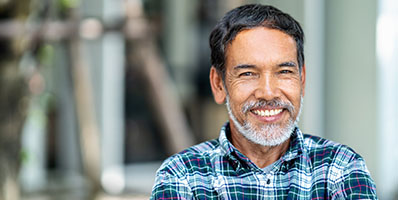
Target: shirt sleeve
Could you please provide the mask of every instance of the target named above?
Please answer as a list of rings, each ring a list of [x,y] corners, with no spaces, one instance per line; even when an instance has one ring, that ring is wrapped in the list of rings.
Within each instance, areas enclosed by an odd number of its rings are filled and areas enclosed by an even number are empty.
[[[374,182],[372,179],[363,159],[359,158],[352,161],[344,168],[336,180],[334,184],[334,189],[332,193],[332,199],[378,199],[376,193],[376,187]]]
[[[184,200],[193,199],[191,191],[186,178],[184,177],[179,177],[169,174],[165,172],[158,172],[157,177],[156,175],[155,183],[152,190],[151,198],[152,200],[173,199],[179,199]]]

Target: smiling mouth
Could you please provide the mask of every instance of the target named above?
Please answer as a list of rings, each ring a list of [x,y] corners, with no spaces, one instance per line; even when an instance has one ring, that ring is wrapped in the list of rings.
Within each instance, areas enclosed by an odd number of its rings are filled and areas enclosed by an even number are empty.
[[[275,116],[282,112],[284,110],[282,109],[258,109],[250,111],[256,115],[263,117],[270,117]]]

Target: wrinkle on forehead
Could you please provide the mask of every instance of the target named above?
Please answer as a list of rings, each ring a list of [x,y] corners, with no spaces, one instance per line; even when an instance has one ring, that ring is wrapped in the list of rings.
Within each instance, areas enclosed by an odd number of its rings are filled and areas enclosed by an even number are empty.
[[[240,64],[252,64],[252,62],[260,63],[279,64],[278,62],[281,62],[281,59],[285,59],[284,62],[288,61],[292,61],[298,65],[297,56],[297,50],[296,46],[295,41],[292,37],[285,33],[279,30],[275,29],[271,29],[264,27],[259,27],[255,28],[241,31],[235,38],[228,46],[226,52],[226,66],[234,66]],[[273,56],[271,55],[275,55],[276,50],[278,57]],[[236,63],[239,61],[241,63]]]

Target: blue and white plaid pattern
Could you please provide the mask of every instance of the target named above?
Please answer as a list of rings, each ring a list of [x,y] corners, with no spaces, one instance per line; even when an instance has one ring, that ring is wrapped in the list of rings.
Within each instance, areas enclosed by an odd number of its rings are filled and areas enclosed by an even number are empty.
[[[374,181],[372,180],[362,157],[346,146],[317,137],[303,134],[297,127],[292,135],[289,149],[280,159],[270,172],[266,173],[235,148],[227,139],[227,134],[230,134],[229,123],[222,127],[219,139],[208,141],[192,147],[167,159],[158,170],[152,193],[151,199],[377,199]]]

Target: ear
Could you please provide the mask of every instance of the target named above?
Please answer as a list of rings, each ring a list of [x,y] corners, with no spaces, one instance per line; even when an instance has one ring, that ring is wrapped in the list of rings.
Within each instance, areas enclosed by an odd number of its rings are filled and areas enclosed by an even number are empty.
[[[227,92],[224,87],[223,81],[221,75],[216,69],[216,68],[212,66],[210,72],[210,83],[214,99],[217,104],[224,104],[226,97]]]
[[[306,67],[304,63],[301,71],[301,78],[302,92],[302,96],[306,95],[305,94],[305,90],[306,76]]]

